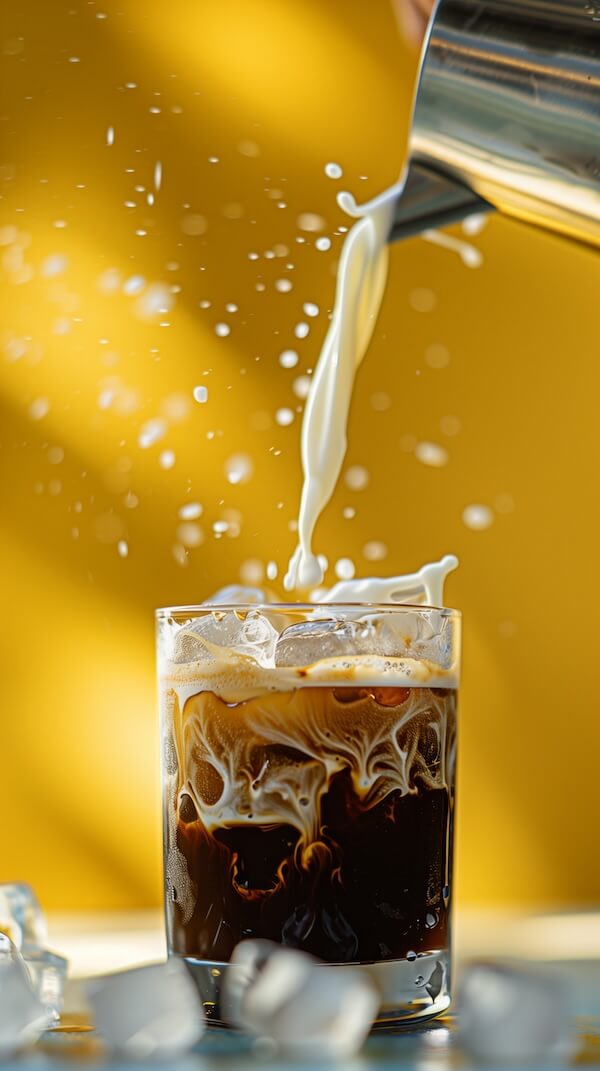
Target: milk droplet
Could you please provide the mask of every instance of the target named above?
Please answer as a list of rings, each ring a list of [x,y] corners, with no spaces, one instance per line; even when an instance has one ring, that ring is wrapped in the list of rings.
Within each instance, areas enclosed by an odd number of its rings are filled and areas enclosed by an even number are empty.
[[[31,419],[36,421],[44,418],[50,410],[50,403],[48,399],[44,397],[40,397],[35,399],[30,403],[28,411]]]
[[[348,488],[355,491],[363,490],[368,486],[370,478],[366,468],[359,465],[349,466],[344,475],[344,480]]]
[[[171,290],[166,284],[160,283],[151,283],[141,295],[135,305],[135,313],[142,319],[150,319],[154,317],[163,315],[171,311],[174,305],[175,299]]]
[[[106,146],[112,146],[114,142],[114,126],[108,126],[106,133]]]
[[[207,387],[203,385],[200,385],[193,388],[193,396],[195,401],[201,404],[205,403],[208,399],[208,391]]]
[[[267,563],[266,572],[267,578],[272,581],[276,579],[278,573],[278,569],[277,565],[274,561],[270,561]]]
[[[294,332],[295,336],[299,339],[303,339],[307,337],[310,331],[310,325],[305,322],[299,322],[295,327]]]
[[[176,536],[178,540],[184,547],[191,548],[199,546],[204,540],[204,534],[202,528],[198,525],[192,522],[185,522],[177,526]]]
[[[288,426],[294,421],[294,412],[290,408],[282,407],[276,411],[275,418],[277,423],[281,426]]]
[[[292,368],[299,362],[299,356],[297,352],[292,350],[284,350],[279,357],[279,363],[284,368]]]
[[[464,233],[472,237],[478,235],[486,225],[488,221],[488,213],[475,213],[466,217],[462,222],[462,228]]]
[[[189,503],[186,503],[178,509],[178,515],[180,519],[188,521],[195,520],[201,516],[203,512],[203,508],[201,504],[196,502]]]
[[[443,344],[436,344],[429,345],[425,351],[425,361],[431,368],[438,369],[445,367],[450,363],[450,355],[448,350]]]
[[[68,264],[67,257],[62,254],[54,254],[47,257],[42,261],[41,268],[41,273],[44,278],[53,278],[64,272]]]
[[[353,561],[348,558],[341,558],[336,561],[334,568],[335,574],[339,580],[351,580],[355,574],[355,566]]]
[[[141,428],[138,438],[138,445],[143,449],[147,449],[166,434],[167,427],[165,421],[159,418],[148,420]]]
[[[487,505],[479,504],[471,504],[464,509],[462,516],[463,523],[470,529],[479,531],[484,530],[490,527],[494,520],[493,512]]]
[[[442,446],[432,442],[425,441],[417,443],[415,450],[415,456],[421,463],[433,467],[442,467],[448,463],[448,451]]]
[[[240,453],[233,455],[226,460],[224,468],[226,477],[229,483],[233,485],[242,484],[247,482],[251,479],[253,472],[253,466],[252,459],[246,454]]]
[[[185,547],[180,543],[174,543],[171,549],[173,557],[177,564],[183,567],[188,564],[188,556]]]
[[[331,246],[331,240],[326,237],[319,237],[315,243],[316,249],[319,251],[328,251]]]
[[[332,179],[340,179],[343,175],[343,171],[342,167],[338,164],[334,162],[331,162],[326,164],[324,169],[326,176]]]
[[[173,450],[169,449],[162,451],[159,457],[159,464],[162,469],[166,471],[174,467],[176,460],[176,456]]]
[[[103,272],[102,272],[98,278],[98,288],[104,293],[113,293],[119,288],[121,281],[121,275],[117,268],[110,268]]]
[[[370,541],[363,546],[363,556],[369,561],[380,561],[386,558],[388,553],[388,548],[382,541]]]
[[[119,540],[117,547],[118,553],[121,558],[125,558],[128,556],[129,550],[127,541],[123,540]]]
[[[390,409],[391,403],[390,397],[387,393],[379,391],[371,395],[370,402],[372,409],[377,412],[384,412]]]
[[[259,147],[253,140],[244,139],[239,142],[237,147],[239,153],[247,157],[257,157],[260,153]]]
[[[300,229],[305,231],[312,232],[323,230],[325,226],[325,220],[320,215],[313,213],[301,213],[297,219],[297,224]]]
[[[154,169],[154,187],[157,192],[160,190],[162,181],[162,165],[160,161],[156,161]]]
[[[306,316],[313,318],[319,316],[319,306],[315,304],[310,302],[306,302],[303,306],[303,310]]]
[[[191,213],[182,217],[180,224],[181,231],[190,236],[201,236],[206,232],[208,224],[206,219],[203,215],[196,213]]]
[[[275,287],[278,291],[283,293],[291,291],[293,287],[293,284],[291,280],[287,278],[280,278],[275,281]]]
[[[436,304],[436,299],[435,295],[430,289],[420,287],[412,290],[409,295],[409,301],[412,308],[419,312],[428,312],[433,310]]]
[[[123,292],[128,295],[133,295],[142,291],[145,285],[145,278],[141,275],[134,275],[125,280],[122,287]]]
[[[257,559],[248,559],[241,564],[239,572],[240,578],[244,584],[253,585],[260,584],[264,577],[264,567],[262,562]]]
[[[297,376],[292,385],[293,392],[299,399],[303,400],[307,398],[311,387],[311,377],[307,375]]]
[[[214,326],[215,334],[219,337],[227,337],[230,333],[231,329],[229,325],[223,322],[219,322]]]

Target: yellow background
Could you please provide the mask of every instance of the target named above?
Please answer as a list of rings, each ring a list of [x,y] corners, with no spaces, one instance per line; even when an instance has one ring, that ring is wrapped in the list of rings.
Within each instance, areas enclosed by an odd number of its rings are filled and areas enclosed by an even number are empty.
[[[276,409],[301,405],[291,389],[295,377],[314,365],[326,327],[344,219],[334,200],[340,187],[365,200],[395,179],[402,165],[416,60],[400,41],[386,0],[173,0],[167,5],[139,0],[55,3],[14,0],[2,12],[1,274],[2,654],[1,880],[28,879],[51,908],[148,906],[160,902],[160,846],[152,616],[154,606],[199,601],[238,575],[247,559],[284,564],[291,550],[300,483],[298,412],[289,428],[275,423]],[[598,273],[594,253],[496,217],[475,241],[485,257],[481,270],[468,270],[455,255],[417,239],[392,249],[389,285],[375,338],[358,378],[349,431],[348,464],[363,464],[371,474],[368,489],[356,493],[341,484],[318,529],[317,546],[331,558],[350,556],[360,573],[405,571],[452,550],[463,564],[448,586],[448,599],[465,613],[459,804],[459,895],[462,903],[545,906],[594,903],[600,891],[597,661],[598,546]],[[147,316],[135,297],[105,287],[135,275],[178,288],[169,314]],[[203,543],[177,562],[178,508],[187,501],[203,504]],[[411,448],[418,439],[445,445],[450,462],[439,469],[420,464]],[[223,464],[240,451],[251,456],[255,472],[244,486],[227,483]],[[324,254],[296,219],[305,212],[321,214],[333,248]],[[467,529],[461,513],[471,502],[489,505],[496,519],[486,532]],[[168,421],[164,438],[145,450],[137,444],[141,427],[155,417]],[[293,339],[306,300],[321,307],[306,341]],[[371,540],[384,541],[390,553],[374,567],[361,550]],[[448,347],[448,366],[433,369],[424,355],[433,344]],[[277,355],[288,347],[301,353],[297,369],[281,369]],[[159,160],[163,180],[153,207],[144,203]],[[344,166],[341,184],[323,174],[328,160]],[[439,421],[457,416],[461,432],[444,436]],[[158,464],[165,448],[177,454],[170,471]],[[209,388],[205,405],[192,400],[197,385]],[[269,260],[263,253],[283,244],[290,253]],[[212,525],[229,519],[229,535],[214,535]],[[288,294],[273,287],[282,276],[294,280]],[[217,321],[232,325],[227,339],[214,334]]]

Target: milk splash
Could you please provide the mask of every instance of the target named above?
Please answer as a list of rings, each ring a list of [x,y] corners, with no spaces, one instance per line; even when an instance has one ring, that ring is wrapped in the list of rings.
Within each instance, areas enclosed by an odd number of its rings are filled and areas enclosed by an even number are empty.
[[[357,206],[350,193],[339,193],[338,202],[343,209],[358,220],[347,235],[341,255],[333,314],[309,392],[302,425],[301,452],[304,480],[298,522],[299,543],[290,561],[284,581],[284,590],[305,589],[322,584],[323,567],[311,547],[316,522],[332,495],[339,476],[347,446],[346,431],[355,373],[368,347],[380,308],[386,283],[388,258],[387,241],[393,219],[395,204],[404,184],[403,180],[363,206]]]
[[[345,603],[349,602],[370,603],[409,603],[413,605],[425,605],[433,607],[442,607],[444,586],[447,575],[459,566],[458,558],[453,555],[446,555],[440,561],[427,564],[415,573],[389,578],[365,578],[342,581],[320,595],[315,601],[326,603]]]

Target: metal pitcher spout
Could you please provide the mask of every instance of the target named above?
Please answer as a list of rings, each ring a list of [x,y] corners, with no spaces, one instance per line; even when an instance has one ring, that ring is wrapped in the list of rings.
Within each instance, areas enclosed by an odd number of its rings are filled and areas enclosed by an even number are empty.
[[[399,199],[392,239],[450,222],[491,205],[512,216],[593,245],[600,245],[600,23],[597,5],[586,0],[438,0],[423,51],[409,146],[410,163],[406,187]]]
[[[435,171],[430,166],[412,161],[410,165],[402,193],[396,204],[394,219],[390,236],[390,241],[407,238],[431,229],[437,229],[459,221],[472,214],[490,211],[492,206],[463,184],[452,178]]]

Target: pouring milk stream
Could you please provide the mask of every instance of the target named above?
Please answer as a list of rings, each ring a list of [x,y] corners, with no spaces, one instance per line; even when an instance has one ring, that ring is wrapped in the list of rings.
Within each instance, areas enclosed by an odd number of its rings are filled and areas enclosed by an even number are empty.
[[[290,561],[284,583],[286,591],[316,587],[323,582],[323,567],[312,546],[315,527],[319,517],[332,495],[339,477],[347,446],[347,424],[355,375],[369,345],[383,298],[387,276],[388,257],[387,242],[394,216],[394,210],[404,184],[403,179],[366,205],[358,206],[350,193],[338,194],[339,205],[357,220],[345,239],[339,265],[333,314],[309,392],[302,425],[301,452],[304,479],[298,521],[298,544]],[[442,606],[444,579],[459,563],[453,555],[446,555],[441,561],[424,566],[418,573],[386,579],[370,578],[340,582],[318,601],[366,602],[410,601]]]

